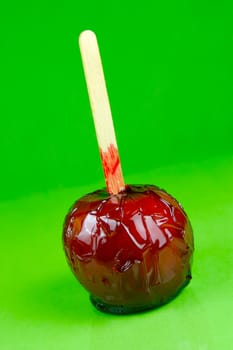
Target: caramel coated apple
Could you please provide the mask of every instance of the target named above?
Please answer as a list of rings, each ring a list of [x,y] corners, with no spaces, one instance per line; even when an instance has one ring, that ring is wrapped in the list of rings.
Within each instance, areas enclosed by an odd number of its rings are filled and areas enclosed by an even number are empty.
[[[188,284],[191,278],[191,260],[194,247],[192,229],[188,218],[180,204],[172,197],[163,190],[153,185],[128,185],[125,190],[116,195],[110,195],[103,189],[86,195],[77,201],[67,215],[64,226],[63,239],[66,255],[72,271],[83,286],[90,292],[92,301],[99,310],[115,313],[131,313],[161,305],[173,298],[180,290]]]

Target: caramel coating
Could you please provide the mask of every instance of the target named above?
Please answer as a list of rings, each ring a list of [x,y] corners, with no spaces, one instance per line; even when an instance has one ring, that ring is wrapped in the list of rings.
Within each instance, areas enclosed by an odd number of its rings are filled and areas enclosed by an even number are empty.
[[[91,293],[91,298],[96,307],[103,311],[118,313],[127,313],[139,311],[164,304],[175,296],[182,288],[188,284],[191,278],[191,260],[194,248],[192,228],[186,214],[180,204],[172,197],[163,190],[153,185],[128,185],[125,190],[116,195],[110,195],[103,189],[89,194],[76,201],[66,218],[64,226],[63,239],[67,259],[73,272],[82,285]]]

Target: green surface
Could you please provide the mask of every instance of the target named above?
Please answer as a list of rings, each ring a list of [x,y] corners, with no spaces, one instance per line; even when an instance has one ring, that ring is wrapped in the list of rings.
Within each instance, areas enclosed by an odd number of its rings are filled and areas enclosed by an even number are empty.
[[[166,349],[183,350],[212,349],[230,349],[233,340],[232,327],[233,301],[232,297],[233,281],[232,269],[233,265],[232,213],[233,209],[232,192],[232,163],[228,160],[215,161],[196,164],[185,164],[174,167],[164,168],[150,173],[131,176],[129,181],[151,182],[155,180],[182,201],[189,214],[194,228],[196,248],[192,282],[179,296],[167,305],[146,313],[127,316],[116,316],[103,314],[95,310],[89,301],[88,295],[76,281],[67,266],[61,246],[60,233],[64,215],[72,202],[90,188],[73,188],[41,193],[17,200],[4,202],[0,205],[2,234],[0,250],[1,282],[0,298],[1,348],[5,350],[12,349],[102,349]]]
[[[233,7],[231,1],[147,2],[137,4],[132,2],[108,2],[42,1],[5,2],[1,4],[0,15],[1,50],[0,61],[1,88],[0,111],[0,278],[0,348],[4,350],[70,349],[97,350],[113,349],[208,350],[230,349],[233,339],[233,295],[233,237],[232,233],[233,221],[233,140],[233,89],[232,85],[233,35]],[[95,310],[89,302],[88,295],[75,280],[66,263],[61,244],[61,230],[64,216],[74,200],[85,193],[103,186],[103,178],[77,42],[78,33],[84,29],[95,29],[99,39],[126,182],[131,183],[155,183],[171,193],[184,205],[193,225],[196,245],[192,282],[175,300],[163,307],[146,313],[123,317],[103,314]]]

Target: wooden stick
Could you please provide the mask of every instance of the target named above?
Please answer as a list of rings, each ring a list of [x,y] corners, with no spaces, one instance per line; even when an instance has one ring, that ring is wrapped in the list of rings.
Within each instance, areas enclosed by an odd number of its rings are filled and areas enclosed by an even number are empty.
[[[80,34],[79,43],[84,70],[87,86],[96,132],[104,173],[107,189],[110,194],[116,194],[125,189],[120,161],[113,123],[110,105],[107,92],[103,69],[97,41],[95,33],[89,30],[86,30]]]

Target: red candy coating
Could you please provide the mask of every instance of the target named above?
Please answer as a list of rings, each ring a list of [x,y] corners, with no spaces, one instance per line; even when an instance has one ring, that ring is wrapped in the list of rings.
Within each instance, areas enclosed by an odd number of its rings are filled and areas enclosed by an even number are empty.
[[[163,190],[153,185],[128,185],[125,190],[116,195],[110,195],[104,190],[99,190],[83,197],[76,202],[65,219],[63,238],[64,246],[67,258],[73,272],[80,282],[91,294],[92,300],[96,307],[104,311],[119,313],[128,313],[142,310],[163,304],[175,296],[191,279],[190,267],[193,250],[193,237],[191,225],[184,211],[178,202]]]

